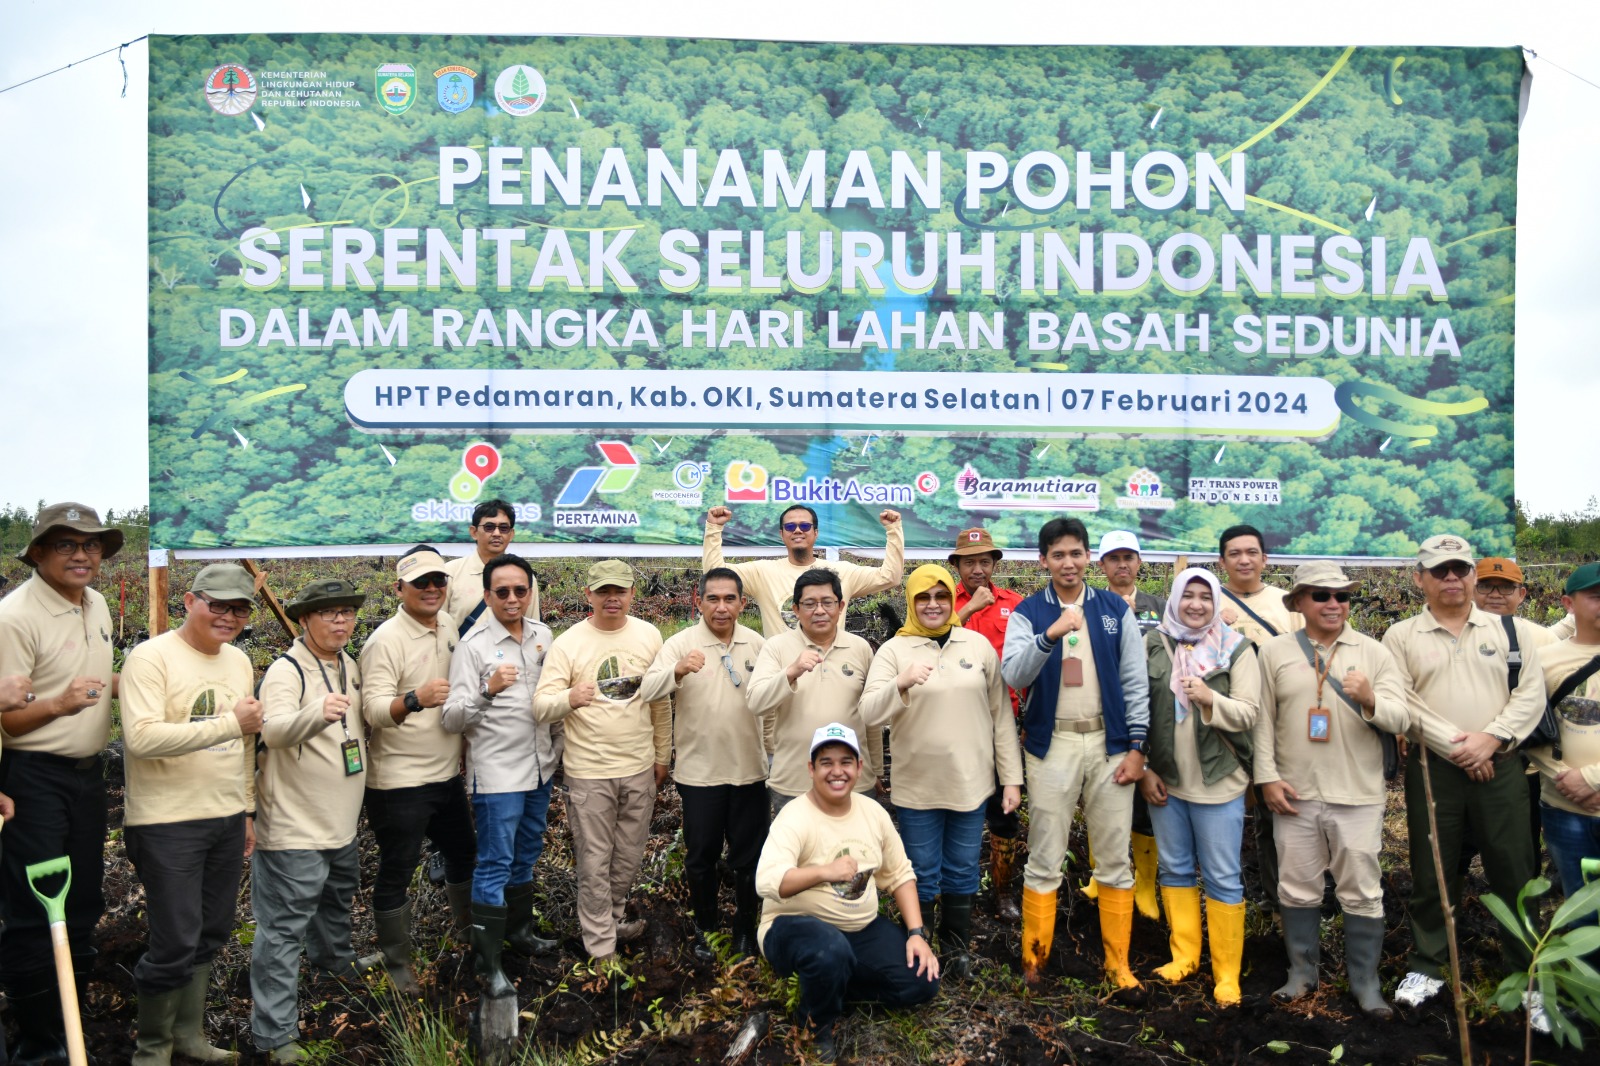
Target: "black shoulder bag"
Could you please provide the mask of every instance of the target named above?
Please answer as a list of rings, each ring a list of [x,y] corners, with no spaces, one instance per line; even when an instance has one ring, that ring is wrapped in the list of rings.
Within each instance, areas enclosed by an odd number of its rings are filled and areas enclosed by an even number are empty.
[[[1550,696],[1540,720],[1532,733],[1518,744],[1519,750],[1550,746],[1554,759],[1561,760],[1562,753],[1559,718],[1557,712],[1558,705],[1574,692],[1591,677],[1600,671],[1600,655],[1597,655],[1567,678]]]

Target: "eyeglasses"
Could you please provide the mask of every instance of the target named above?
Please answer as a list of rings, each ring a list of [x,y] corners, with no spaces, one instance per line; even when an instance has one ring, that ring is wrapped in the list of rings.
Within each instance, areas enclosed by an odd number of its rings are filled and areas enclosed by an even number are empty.
[[[742,679],[734,667],[731,653],[724,653],[721,657],[721,661],[724,668],[727,672],[734,687],[739,688],[742,684]]]
[[[1312,601],[1319,603],[1325,603],[1332,599],[1340,604],[1347,604],[1351,598],[1351,593],[1347,591],[1335,591],[1324,589],[1317,589],[1307,593]]]
[[[483,532],[492,534],[497,533],[510,533],[513,529],[512,523],[508,522],[485,522],[475,527]]]
[[[1457,560],[1437,565],[1433,567],[1427,568],[1427,572],[1436,580],[1442,581],[1451,576],[1463,579],[1475,570],[1473,566],[1465,562]]]
[[[840,600],[829,598],[827,599],[811,599],[799,601],[796,605],[799,610],[809,612],[819,609],[830,611],[839,606]]]
[[[1520,586],[1515,584],[1497,580],[1492,581],[1480,581],[1477,585],[1477,590],[1484,595],[1511,596]]]
[[[448,581],[447,575],[440,573],[433,573],[424,575],[407,583],[417,589],[442,589],[447,587]]]
[[[493,595],[503,601],[510,597],[521,599],[527,596],[530,591],[530,587],[526,585],[516,585],[514,586],[503,586],[490,590]]]
[[[785,522],[782,527],[785,532],[793,533],[796,532],[809,532],[814,528],[814,524],[810,522]]]
[[[97,538],[80,541],[65,538],[54,542],[52,547],[56,554],[69,557],[75,555],[80,550],[90,556],[97,556],[103,554],[104,549],[103,542]]]
[[[353,606],[338,607],[319,609],[312,612],[321,620],[327,622],[335,622],[356,617],[357,611]]]
[[[195,597],[207,606],[208,610],[214,615],[221,616],[231,615],[240,619],[248,619],[253,611],[253,604],[235,604],[214,600],[202,593],[196,592]]]

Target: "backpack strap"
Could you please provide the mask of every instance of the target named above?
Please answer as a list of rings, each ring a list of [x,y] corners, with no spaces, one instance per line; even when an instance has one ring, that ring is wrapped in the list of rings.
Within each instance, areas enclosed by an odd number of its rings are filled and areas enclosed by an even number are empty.
[[[1279,636],[1279,630],[1263,618],[1243,601],[1240,597],[1224,586],[1220,586],[1223,594],[1239,607],[1271,636]]]
[[[1501,620],[1509,642],[1509,648],[1507,661],[1509,691],[1515,691],[1519,685],[1523,660],[1516,632],[1514,616],[1510,615],[1501,615]]]

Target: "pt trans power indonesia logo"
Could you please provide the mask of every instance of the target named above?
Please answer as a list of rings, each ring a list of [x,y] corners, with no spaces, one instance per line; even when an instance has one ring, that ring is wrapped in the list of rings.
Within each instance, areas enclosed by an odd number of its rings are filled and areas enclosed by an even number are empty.
[[[763,465],[735,459],[726,466],[724,498],[727,503],[813,503],[910,504],[917,494],[930,495],[939,488],[939,479],[931,472],[920,473],[913,484],[867,482],[856,478],[810,477],[798,481],[779,475],[770,475]]]
[[[640,461],[631,447],[622,441],[598,441],[595,445],[605,464],[601,466],[586,466],[575,469],[554,502],[554,507],[560,509],[584,508],[595,494],[612,495],[624,492],[633,485],[640,472]],[[609,526],[638,526],[639,520],[637,511],[610,509],[556,510],[552,515],[552,524],[558,528]]]

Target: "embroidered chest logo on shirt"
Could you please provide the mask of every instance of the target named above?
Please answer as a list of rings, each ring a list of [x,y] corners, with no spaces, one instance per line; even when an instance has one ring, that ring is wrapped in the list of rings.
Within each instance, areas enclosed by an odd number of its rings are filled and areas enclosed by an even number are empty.
[[[1009,607],[1001,606],[998,608],[1000,617],[1009,617],[1012,612]]]
[[[1490,644],[1486,642],[1479,644],[1478,649],[1479,653],[1486,657],[1493,657],[1496,653],[1496,649]]]
[[[1119,627],[1119,620],[1109,616],[1103,616],[1102,619],[1103,628],[1106,633],[1113,636],[1117,635]]]

